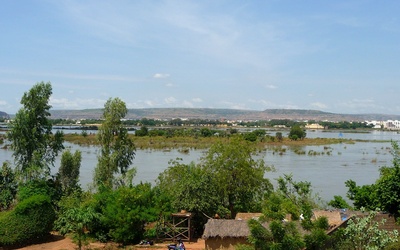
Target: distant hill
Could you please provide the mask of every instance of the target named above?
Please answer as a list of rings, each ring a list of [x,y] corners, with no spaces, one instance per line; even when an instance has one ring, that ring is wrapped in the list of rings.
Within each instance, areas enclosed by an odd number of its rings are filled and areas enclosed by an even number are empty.
[[[6,112],[0,111],[0,118],[7,119],[11,118],[10,117]]]
[[[129,119],[140,119],[144,118],[153,119],[172,119],[177,118],[221,120],[259,120],[280,119],[303,120],[312,120],[345,121],[385,120],[400,120],[400,115],[368,114],[342,114],[332,113],[315,110],[289,109],[269,109],[262,111],[231,109],[190,108],[146,108],[144,109],[129,109],[126,118]],[[50,110],[53,119],[99,119],[102,115],[102,109],[85,109],[81,110]]]

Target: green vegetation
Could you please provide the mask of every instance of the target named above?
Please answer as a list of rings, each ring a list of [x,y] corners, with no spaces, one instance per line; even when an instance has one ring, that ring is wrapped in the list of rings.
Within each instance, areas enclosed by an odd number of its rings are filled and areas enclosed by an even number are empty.
[[[50,115],[49,110],[51,107],[48,103],[52,92],[52,88],[50,83],[41,82],[33,86],[29,92],[25,92],[21,100],[22,107],[17,113],[15,118],[11,124],[11,128],[7,135],[11,142],[11,146],[19,175],[23,180],[31,180],[37,178],[50,176],[50,166],[53,166],[56,157],[63,148],[63,134],[57,131],[55,135],[52,134],[52,125],[48,118]]]
[[[379,229],[379,225],[385,223],[385,221],[374,221],[374,217],[376,216],[377,212],[372,210],[369,214],[364,217],[358,217],[350,219],[347,226],[343,232],[345,237],[342,243],[344,249],[347,245],[347,249],[383,249],[387,246],[398,241],[398,231],[392,231],[390,232],[385,230]]]
[[[302,128],[298,125],[294,125],[290,130],[290,132],[288,136],[289,139],[294,140],[303,140],[306,136],[306,134],[305,129]]]
[[[114,174],[118,173],[125,175],[135,156],[135,147],[133,141],[129,138],[127,129],[122,125],[121,120],[125,117],[127,110],[125,103],[118,98],[112,99],[111,98],[105,103],[103,115],[104,120],[99,129],[97,136],[101,149],[98,159],[98,164],[95,170],[94,181],[95,185],[99,187],[103,186],[110,189],[114,184]]]
[[[346,186],[349,188],[348,193],[348,198],[352,200],[356,209],[365,208],[371,210],[379,209],[394,214],[398,215],[400,210],[400,152],[398,142],[392,142],[392,146],[393,166],[388,167],[386,166],[380,168],[380,176],[374,184],[359,186],[357,186],[355,181],[351,180],[346,181]]]
[[[58,174],[57,178],[59,181],[63,190],[63,192],[67,194],[79,187],[78,183],[79,181],[79,176],[82,157],[80,151],[76,151],[74,152],[76,153],[72,154],[69,149],[62,154],[61,161],[61,163]]]
[[[41,195],[33,195],[17,204],[15,208],[11,211],[0,214],[0,247],[10,245],[23,244],[28,242],[33,239],[42,237],[48,234],[53,228],[53,223],[55,219],[55,213],[49,196]]]
[[[64,210],[58,214],[58,218],[55,222],[55,228],[59,231],[62,236],[67,234],[71,235],[74,242],[78,245],[78,249],[81,250],[83,245],[87,245],[89,236],[88,233],[90,228],[91,229],[100,216],[100,214],[96,213],[92,207],[88,206],[84,206],[81,204],[77,204],[73,207],[64,208]]]
[[[11,167],[9,162],[3,162],[3,163],[0,174],[0,211],[5,210],[7,210],[12,204],[16,196],[17,192],[17,185],[15,173]]]
[[[162,128],[158,121],[143,118],[136,134],[128,134],[128,129],[122,121],[127,113],[126,105],[118,98],[111,98],[105,103],[102,121],[97,121],[98,131],[96,135],[90,133],[72,134],[64,137],[69,141],[85,145],[98,145],[100,150],[93,180],[93,188],[84,192],[79,185],[79,174],[82,157],[79,151],[72,153],[68,150],[62,154],[59,172],[54,176],[49,175],[56,156],[63,148],[63,133],[51,134],[52,124],[48,119],[50,107],[48,103],[52,91],[50,83],[38,83],[22,97],[23,108],[18,112],[7,136],[11,142],[16,164],[15,169],[9,162],[3,163],[0,175],[0,247],[7,246],[13,248],[49,234],[53,230],[57,230],[63,235],[70,235],[80,250],[91,239],[116,242],[122,245],[136,244],[146,237],[163,237],[170,232],[171,214],[183,210],[192,212],[195,236],[201,236],[206,220],[211,217],[232,218],[239,212],[263,212],[262,220],[249,220],[251,235],[249,239],[253,249],[324,249],[328,246],[332,249],[380,249],[387,246],[396,247],[397,233],[389,234],[377,229],[377,225],[372,223],[370,217],[350,221],[349,226],[333,235],[325,234],[329,226],[326,218],[312,219],[312,210],[320,207],[318,199],[313,195],[310,181],[295,181],[292,175],[285,175],[277,179],[277,187],[273,186],[267,177],[270,169],[259,156],[267,146],[273,148],[274,153],[285,154],[287,149],[295,150],[300,154],[306,154],[305,150],[298,150],[299,146],[310,145],[325,145],[333,143],[354,143],[354,141],[341,139],[309,139],[301,127],[305,124],[284,122],[291,127],[288,138],[284,138],[281,131],[272,136],[264,129],[254,128],[243,131],[230,127],[224,129],[203,125],[208,121],[198,120],[195,127],[188,127],[185,120],[173,119],[169,124],[180,127]],[[393,167],[381,167],[381,175],[375,184],[358,187],[353,180],[347,181],[349,198],[353,200],[355,208],[364,207],[373,211],[377,207],[392,213],[398,213],[400,206],[400,164],[398,143],[393,143]],[[200,161],[184,165],[180,159],[171,160],[167,169],[159,175],[155,186],[148,183],[132,184],[137,170],[131,167],[135,154],[135,146],[142,148],[166,149],[179,148],[184,152],[194,148],[208,149]],[[349,207],[343,198],[336,195],[329,204],[334,207]],[[330,154],[331,150],[326,146],[321,154]],[[316,151],[310,150],[307,155],[319,155]]]

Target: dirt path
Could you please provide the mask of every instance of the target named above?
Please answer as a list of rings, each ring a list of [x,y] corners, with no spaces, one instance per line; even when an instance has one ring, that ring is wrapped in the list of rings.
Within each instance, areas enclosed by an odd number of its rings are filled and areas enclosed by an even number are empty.
[[[74,244],[70,238],[61,236],[53,234],[49,239],[46,239],[46,242],[34,244],[32,245],[20,248],[15,248],[21,250],[73,250],[77,248],[76,244]],[[187,250],[201,250],[205,249],[205,244],[203,239],[200,239],[195,242],[185,242],[185,246]],[[89,246],[84,249],[117,249],[117,246],[115,244],[107,243],[99,243],[95,242],[90,244]],[[167,250],[167,243],[158,243],[153,246],[149,247],[139,246],[132,246],[131,249],[148,250],[157,250],[155,249]],[[128,247],[124,249],[130,249]]]

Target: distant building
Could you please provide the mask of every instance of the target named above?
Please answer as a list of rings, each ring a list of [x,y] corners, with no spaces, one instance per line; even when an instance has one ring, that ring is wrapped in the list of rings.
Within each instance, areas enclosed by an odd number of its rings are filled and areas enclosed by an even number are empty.
[[[315,124],[309,124],[305,125],[305,128],[308,129],[324,129],[324,127],[322,125],[314,123]]]
[[[374,120],[372,121],[366,121],[367,124],[372,125],[374,129],[381,129],[396,130],[400,130],[400,121],[396,120],[378,121]]]

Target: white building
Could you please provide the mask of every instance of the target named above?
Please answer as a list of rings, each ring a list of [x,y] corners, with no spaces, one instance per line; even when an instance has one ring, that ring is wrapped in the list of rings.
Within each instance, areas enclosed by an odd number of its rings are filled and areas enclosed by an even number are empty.
[[[400,121],[396,120],[389,120],[385,121],[366,121],[367,124],[371,124],[375,126],[372,128],[379,129],[383,129],[396,130],[400,130]]]

